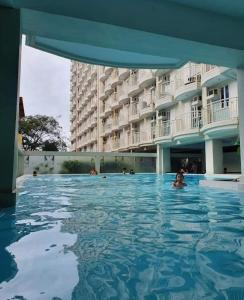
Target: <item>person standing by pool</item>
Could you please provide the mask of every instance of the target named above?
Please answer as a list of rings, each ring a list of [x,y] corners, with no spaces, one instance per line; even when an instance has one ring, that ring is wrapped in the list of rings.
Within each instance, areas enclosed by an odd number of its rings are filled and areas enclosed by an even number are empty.
[[[175,181],[172,183],[172,186],[176,188],[182,188],[187,185],[184,181],[184,177],[182,173],[178,172],[176,175]]]

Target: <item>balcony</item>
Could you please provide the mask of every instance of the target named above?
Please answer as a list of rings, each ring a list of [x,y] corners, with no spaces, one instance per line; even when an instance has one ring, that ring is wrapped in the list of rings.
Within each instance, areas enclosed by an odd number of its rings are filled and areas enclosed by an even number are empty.
[[[167,73],[173,70],[169,69],[156,69],[154,73],[156,77],[157,76],[162,76],[162,75]]]
[[[97,84],[96,80],[93,80],[91,83],[91,92],[93,96],[97,91]]]
[[[156,132],[155,141],[160,141],[161,143],[165,143],[173,141],[172,140],[172,134],[173,122],[169,120],[165,120],[165,121],[160,120],[158,126],[156,128]]]
[[[108,77],[105,73],[105,67],[103,66],[101,66],[99,72],[100,70],[99,74],[99,78],[101,81],[105,81],[107,78]]]
[[[151,70],[144,70],[142,69],[138,71],[138,84],[140,88],[145,88],[151,85],[152,85],[153,81],[154,83],[156,79],[153,71]]]
[[[118,96],[117,92],[114,92],[110,97],[111,109],[116,109],[120,107],[119,101],[118,100]]]
[[[91,111],[92,111],[96,110],[97,106],[96,98],[95,97],[91,99]]]
[[[97,73],[97,66],[95,65],[91,65],[91,77],[94,78],[96,77]]]
[[[128,88],[128,96],[132,97],[139,93],[141,90],[141,89],[138,84],[138,72],[134,73],[133,72],[130,76]]]
[[[122,86],[118,86],[118,100],[120,105],[122,105],[128,102],[129,100],[128,92],[128,88],[124,85]]]
[[[140,145],[145,145],[152,144],[153,142],[152,132],[149,129],[148,133],[147,131],[144,131],[140,132]]]
[[[124,111],[120,112],[119,117],[119,128],[122,128],[128,125],[129,121],[129,114],[128,110],[126,111],[127,110],[122,110]]]
[[[138,131],[133,131],[131,137],[131,144],[134,148],[134,146],[138,146],[140,143],[140,132]]]
[[[118,73],[119,77],[119,80],[123,80],[122,81],[129,77],[130,73],[130,70],[125,68],[120,68],[118,69],[119,75]]]
[[[213,65],[203,64],[202,67],[202,78],[201,83],[202,81],[202,86],[206,87],[210,87],[218,84],[229,79],[236,79],[236,71],[233,69],[228,68],[224,67],[220,67]]]
[[[96,133],[92,132],[90,138],[90,143],[93,143],[97,141],[97,137]]]
[[[103,100],[107,98],[107,95],[105,93],[105,87],[102,83],[100,86],[100,96],[99,94],[100,100]]]
[[[97,117],[96,116],[92,116],[91,121],[91,127],[95,127],[97,124]]]
[[[203,127],[201,128],[201,132],[210,137],[215,138],[219,138],[237,135],[238,133],[238,97],[227,99],[223,99],[210,103],[207,107],[203,108]]]
[[[104,91],[106,95],[110,95],[114,90],[112,86],[112,77],[109,77],[105,82],[105,84]]]
[[[105,71],[106,76],[107,75],[110,75],[112,73],[113,69],[113,67],[107,66],[106,66],[104,71]]]
[[[106,123],[104,126],[104,131],[105,135],[109,135],[112,131],[112,123]]]
[[[114,117],[112,123],[112,131],[117,131],[119,128],[119,118],[118,117]]]
[[[103,103],[100,108],[100,118],[104,118],[105,116],[105,106]]]
[[[175,80],[175,93],[174,95],[176,100],[185,100],[193,97],[201,92],[201,81],[200,66],[196,64],[190,63],[189,63],[179,70],[177,72]]]
[[[106,152],[111,152],[112,151],[112,147],[111,142],[107,142],[109,143],[104,143],[103,146],[103,151]]]
[[[138,121],[140,116],[139,117],[138,104],[137,102],[133,102],[135,103],[131,103],[131,108],[129,117],[129,121],[132,122]]]
[[[105,102],[105,116],[106,116],[112,113],[111,106],[109,99]]]
[[[113,139],[112,144],[112,149],[113,151],[117,151],[118,150],[120,146],[120,142],[119,139]]]
[[[115,88],[120,82],[119,76],[118,74],[118,70],[116,67],[111,74],[111,84],[112,88]]]
[[[157,98],[155,102],[155,109],[160,110],[160,109],[164,109],[174,105],[175,103],[173,93],[173,87],[171,83],[169,82],[160,82],[157,87]]]
[[[203,139],[200,133],[200,129],[202,125],[202,118],[201,113],[200,111],[196,112],[195,111],[193,112],[185,113],[179,116],[175,119],[174,134],[174,140],[179,143],[185,142],[190,143],[194,142],[193,143],[199,142]]]
[[[155,97],[154,95],[150,93],[147,93],[140,97],[139,104],[140,102],[140,117],[143,118],[147,117],[151,115],[155,112],[154,105]]]

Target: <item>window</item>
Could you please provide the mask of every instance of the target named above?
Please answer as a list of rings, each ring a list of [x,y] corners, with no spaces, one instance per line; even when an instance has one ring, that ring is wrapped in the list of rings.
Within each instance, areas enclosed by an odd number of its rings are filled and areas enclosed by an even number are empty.
[[[225,108],[229,106],[229,86],[227,85],[225,86],[220,88],[220,96],[221,104],[221,108]]]

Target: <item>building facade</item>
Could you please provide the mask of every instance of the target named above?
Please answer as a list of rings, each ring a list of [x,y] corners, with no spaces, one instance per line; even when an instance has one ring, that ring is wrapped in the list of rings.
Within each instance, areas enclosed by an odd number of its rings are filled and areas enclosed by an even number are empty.
[[[98,66],[72,62],[71,69],[71,139],[72,151],[96,151],[100,152],[115,151],[126,152],[130,151],[143,152],[157,152],[158,156],[157,168],[159,172],[175,171],[183,167],[194,173],[232,173],[240,172],[240,157],[238,149],[238,102],[237,83],[235,70],[228,68],[190,62],[176,70],[163,69],[151,70],[140,69],[136,70]]]

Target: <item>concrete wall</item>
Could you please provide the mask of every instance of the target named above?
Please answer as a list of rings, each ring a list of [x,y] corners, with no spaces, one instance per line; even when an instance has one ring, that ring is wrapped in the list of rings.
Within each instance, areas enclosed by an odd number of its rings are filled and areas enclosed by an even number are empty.
[[[132,169],[136,172],[156,172],[156,153],[124,153],[88,152],[24,152],[24,174],[32,174],[34,170],[41,174],[56,174],[65,173],[65,170],[63,170],[63,165],[64,161],[78,161],[84,164],[84,169],[83,173],[88,173],[91,168],[96,166],[97,172],[100,164],[101,172],[108,173],[112,172],[116,173],[121,171],[124,166],[128,169]]]
[[[19,177],[23,175],[24,173],[24,153],[20,150],[18,150],[18,158],[17,173],[17,177]]]
[[[227,168],[227,173],[240,173],[241,171],[241,167],[240,154],[236,152],[226,152],[228,153],[223,153],[223,168]]]

